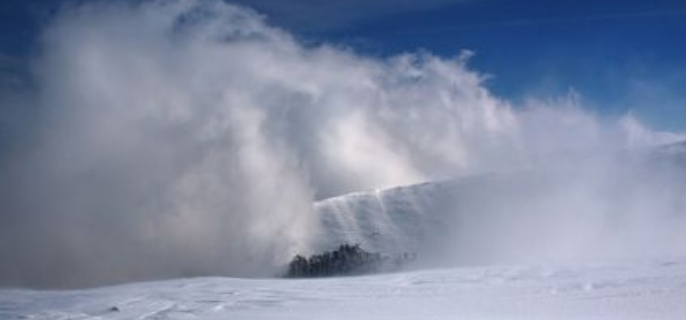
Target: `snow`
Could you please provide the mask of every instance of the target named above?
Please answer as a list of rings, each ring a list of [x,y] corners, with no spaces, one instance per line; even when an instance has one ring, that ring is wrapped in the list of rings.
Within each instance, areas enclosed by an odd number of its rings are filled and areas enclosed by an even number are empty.
[[[430,270],[358,277],[295,280],[273,279],[196,278],[132,284],[86,290],[62,291],[0,290],[0,319],[312,319],[622,319],[686,319],[686,259],[663,262],[639,262],[616,265],[546,266],[499,266]]]
[[[317,202],[315,206],[322,223],[313,251],[331,249],[342,243],[359,243],[367,250],[391,254],[402,252],[430,253],[438,244],[445,243],[461,259],[452,264],[460,267],[414,271],[369,276],[317,279],[270,279],[194,278],[130,284],[92,289],[55,291],[0,288],[0,319],[369,319],[552,319],[653,320],[686,319],[686,258],[640,260],[632,259],[605,264],[537,263],[513,262],[506,254],[518,257],[538,253],[537,261],[551,251],[574,251],[565,242],[551,243],[539,239],[557,240],[569,237],[565,232],[594,230],[593,226],[564,219],[559,203],[569,203],[569,198],[588,205],[588,195],[575,189],[575,179],[568,179],[563,190],[548,176],[529,173],[492,175],[421,184],[365,193],[356,193]],[[606,249],[611,247],[586,233],[570,238],[588,252],[590,248]],[[535,207],[546,215],[531,215],[529,199],[537,199]],[[499,201],[488,201],[496,193]],[[498,230],[497,237],[492,234],[486,230]],[[446,251],[434,250],[433,254],[440,255]],[[577,220],[591,217],[574,215]],[[447,238],[450,232],[456,234],[456,238]],[[513,247],[514,238],[522,244]],[[588,212],[593,213],[594,207],[586,206]],[[517,216],[513,220],[502,212]],[[581,241],[587,236],[591,245]],[[607,189],[616,190],[613,183]],[[530,231],[540,229],[540,235]],[[495,262],[488,257],[500,257]],[[604,202],[603,209],[611,208]]]
[[[405,252],[416,253],[423,261],[432,260],[433,265],[452,266],[504,264],[538,264],[619,259],[623,260],[685,256],[686,250],[674,243],[681,243],[684,237],[686,198],[682,197],[686,189],[686,161],[685,144],[676,144],[660,150],[670,150],[670,154],[652,153],[647,157],[642,154],[627,154],[623,162],[611,162],[571,168],[484,174],[368,192],[359,192],[315,202],[315,208],[322,221],[311,247],[313,253],[332,249],[343,243],[359,243],[365,249],[392,255]]]

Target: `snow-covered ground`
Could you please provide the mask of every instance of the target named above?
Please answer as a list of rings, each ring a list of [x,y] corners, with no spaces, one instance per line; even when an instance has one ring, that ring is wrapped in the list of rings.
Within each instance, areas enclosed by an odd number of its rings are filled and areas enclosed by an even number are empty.
[[[87,290],[65,291],[0,290],[0,319],[466,319],[616,319],[620,320],[641,319],[651,320],[686,319],[686,260],[661,261],[619,265],[595,265],[556,267],[486,267],[431,270],[359,277],[296,280],[270,279],[201,278],[132,284]]]

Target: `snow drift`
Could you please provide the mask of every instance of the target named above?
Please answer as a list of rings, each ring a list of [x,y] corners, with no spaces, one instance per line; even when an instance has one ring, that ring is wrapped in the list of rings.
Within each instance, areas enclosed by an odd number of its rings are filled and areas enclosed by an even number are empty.
[[[263,17],[249,9],[216,1],[177,0],[136,3],[97,1],[63,8],[45,30],[40,45],[41,53],[33,63],[35,88],[20,97],[3,91],[2,100],[23,106],[3,112],[3,116],[22,115],[4,143],[0,181],[0,285],[80,286],[141,279],[204,275],[269,276],[295,253],[312,251],[328,239],[327,223],[311,206],[314,201],[347,193],[478,174],[545,170],[551,173],[581,166],[587,174],[613,167],[618,155],[634,148],[675,141],[680,135],[650,131],[629,115],[619,119],[604,119],[584,110],[577,94],[546,101],[532,99],[520,107],[493,96],[484,85],[484,76],[467,67],[469,52],[453,58],[442,58],[426,53],[406,54],[385,58],[365,56],[330,44],[304,45],[287,32],[266,24]],[[604,207],[632,199],[630,211],[641,211],[637,231],[662,245],[675,234],[660,229],[681,221],[683,202],[674,197],[684,190],[668,178],[670,169],[653,176],[650,166],[630,167],[619,185],[636,185],[657,176],[647,193],[640,188],[615,198],[610,187],[599,193],[583,180],[571,186],[580,193],[545,201],[534,187],[517,200],[517,230],[503,230],[505,221],[478,212],[481,204],[492,204],[501,212],[518,187],[483,186],[469,203],[447,203],[443,211],[476,216],[453,236],[461,252],[482,237],[497,240],[501,233],[538,234],[534,241],[548,243],[550,252],[567,248],[555,245],[561,225],[571,222],[580,230],[597,221],[585,219],[605,211]],[[504,246],[478,261],[497,260],[499,254],[517,255],[522,252]],[[393,219],[383,207],[363,219]],[[612,235],[626,230],[608,223],[602,231]],[[431,222],[433,209],[422,209],[423,223]],[[440,226],[449,229],[460,224],[458,220]],[[397,233],[397,237],[413,237],[412,233]]]
[[[93,319],[301,319],[314,316],[330,319],[448,319],[489,320],[493,319],[534,320],[560,319],[565,320],[642,320],[646,319],[679,320],[686,318],[686,263],[682,260],[611,265],[541,266],[499,266],[437,270],[359,277],[301,280],[212,278],[181,279],[159,282],[140,283],[85,290],[60,291],[0,290],[0,317],[8,319]]]

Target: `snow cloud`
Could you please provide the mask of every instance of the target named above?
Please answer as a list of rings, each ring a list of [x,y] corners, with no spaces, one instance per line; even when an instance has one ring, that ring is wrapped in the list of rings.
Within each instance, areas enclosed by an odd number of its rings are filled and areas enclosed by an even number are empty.
[[[0,285],[79,286],[155,278],[208,275],[271,276],[295,252],[306,251],[320,223],[312,210],[312,201],[343,193],[488,172],[528,169],[550,163],[573,164],[575,157],[606,150],[622,150],[637,144],[652,145],[674,141],[681,136],[654,133],[629,116],[621,121],[602,119],[584,110],[575,94],[552,101],[532,101],[518,108],[494,96],[483,86],[483,76],[467,68],[469,52],[449,60],[426,53],[405,54],[389,58],[371,58],[334,45],[304,46],[288,33],[264,23],[263,17],[251,10],[217,1],[178,0],[134,4],[98,2],[64,8],[43,34],[41,56],[33,62],[36,89],[20,98],[6,94],[1,98],[33,110],[13,132],[14,141],[2,156],[0,178]]]

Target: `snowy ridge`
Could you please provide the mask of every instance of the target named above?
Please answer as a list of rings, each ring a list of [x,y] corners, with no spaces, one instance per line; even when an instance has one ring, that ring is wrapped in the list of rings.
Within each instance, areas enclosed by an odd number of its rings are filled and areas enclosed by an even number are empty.
[[[354,193],[320,201],[314,205],[322,224],[313,247],[314,251],[330,250],[342,243],[359,243],[369,250],[390,254],[415,252],[429,259],[438,259],[453,265],[515,264],[562,260],[632,258],[646,254],[657,257],[685,254],[683,250],[672,250],[675,239],[680,239],[684,229],[679,229],[686,221],[686,199],[682,196],[686,190],[686,142],[653,149],[647,153],[626,154],[618,166],[615,161],[606,166],[594,164],[583,169],[543,170],[478,175],[362,193]],[[632,252],[636,248],[652,241],[644,252]],[[653,230],[663,230],[657,235],[652,234]]]
[[[315,209],[322,220],[322,228],[323,232],[318,238],[323,240],[317,245],[319,250],[335,247],[342,243],[360,243],[363,247],[377,252],[394,253],[406,251],[416,251],[421,245],[423,239],[440,225],[439,215],[427,215],[427,206],[436,201],[435,196],[435,191],[440,188],[439,183],[426,183],[412,186],[398,187],[386,190],[378,190],[368,193],[359,192],[320,201],[315,204]]]
[[[475,176],[459,179],[430,182],[375,191],[367,193],[357,192],[320,201],[315,204],[315,209],[321,218],[323,232],[318,237],[321,241],[318,245],[317,250],[332,248],[342,243],[360,243],[363,247],[375,251],[387,253],[416,252],[445,240],[448,235],[447,224],[461,215],[466,216],[476,214],[469,206],[468,198],[472,199],[478,194],[485,197],[492,185],[507,189],[515,187],[520,178],[525,178],[525,174]]]
[[[503,252],[507,254],[511,239],[504,233],[499,237],[492,237],[502,229],[509,228],[516,232],[510,236],[515,237],[527,232],[529,226],[517,222],[519,215],[532,220],[527,211],[532,199],[543,197],[554,199],[567,191],[560,188],[552,176],[530,172],[483,175],[451,180],[425,183],[366,193],[355,193],[321,201],[314,205],[323,222],[316,250],[328,250],[342,243],[359,243],[370,250],[390,254],[409,252],[419,253],[426,259],[452,259],[464,265],[492,263],[503,263],[494,257],[502,257]],[[491,201],[494,194],[499,201]],[[556,203],[550,203],[551,211]],[[546,203],[542,201],[540,206],[545,207]]]

